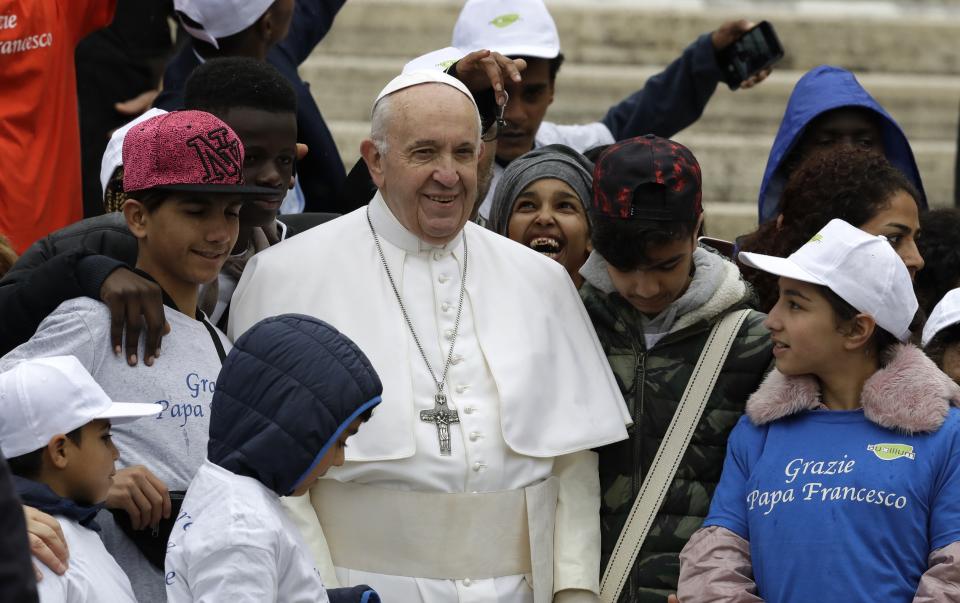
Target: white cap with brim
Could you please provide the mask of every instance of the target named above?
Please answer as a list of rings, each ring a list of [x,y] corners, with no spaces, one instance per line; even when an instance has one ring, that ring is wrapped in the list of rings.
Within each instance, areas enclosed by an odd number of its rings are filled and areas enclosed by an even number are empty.
[[[924,327],[922,335],[921,345],[925,347],[943,330],[959,323],[960,323],[960,287],[950,291],[945,294],[932,311]]]
[[[424,68],[402,73],[391,80],[380,92],[376,98],[374,105],[385,97],[399,91],[416,85],[436,83],[451,86],[465,95],[476,108],[476,101],[464,83],[438,69]]]
[[[885,237],[868,234],[840,219],[834,219],[798,250],[787,258],[783,258],[748,252],[740,252],[737,259],[745,265],[779,276],[827,287],[859,311],[871,315],[879,326],[904,342],[910,338],[909,327],[919,307],[907,268]]]
[[[192,20],[196,25],[180,20],[183,27],[190,35],[219,49],[217,40],[239,33],[254,24],[276,0],[174,0],[174,9]]]
[[[512,57],[521,56],[550,59],[557,57],[560,51],[559,35],[554,21],[542,0],[467,0],[458,18],[453,31],[452,46],[471,52],[476,50],[487,49]]]
[[[54,436],[68,433],[96,419],[108,419],[117,424],[156,414],[160,411],[160,405],[155,403],[125,403],[112,401],[75,356],[56,356],[26,360],[0,375],[0,449],[5,457],[11,458],[23,455],[45,447]]]
[[[122,153],[123,141],[128,131],[138,124],[158,115],[166,113],[164,109],[152,108],[133,120],[122,126],[113,132],[102,157],[100,175],[102,191],[105,195],[107,186],[116,169],[122,165]]]

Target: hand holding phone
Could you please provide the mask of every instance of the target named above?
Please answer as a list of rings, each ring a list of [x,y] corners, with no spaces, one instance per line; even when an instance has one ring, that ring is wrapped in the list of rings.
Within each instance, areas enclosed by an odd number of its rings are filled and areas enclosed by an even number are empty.
[[[744,33],[738,39],[717,50],[718,61],[725,81],[731,90],[737,90],[744,81],[772,66],[784,57],[784,50],[772,25],[767,21],[763,21]]]

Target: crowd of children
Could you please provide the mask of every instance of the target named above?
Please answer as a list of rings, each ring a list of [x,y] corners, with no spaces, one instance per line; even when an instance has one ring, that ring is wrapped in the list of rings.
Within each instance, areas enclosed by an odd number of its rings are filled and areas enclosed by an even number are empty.
[[[960,262],[955,243],[960,211],[929,207],[909,143],[894,119],[843,69],[819,66],[800,78],[790,99],[760,187],[758,229],[730,243],[705,240],[701,167],[689,148],[653,133],[632,137],[638,117],[622,104],[611,109],[591,150],[532,138],[518,154],[519,135],[511,137],[479,219],[490,229],[561,264],[575,285],[633,420],[626,439],[597,449],[601,571],[615,571],[640,500],[700,371],[716,373],[673,466],[618,590],[603,601],[647,602],[855,601],[960,601]],[[249,258],[333,216],[326,214],[279,214],[298,192],[299,89],[262,59],[287,34],[294,2],[258,2],[257,34],[229,32],[227,49],[248,37],[260,46],[257,58],[227,56],[210,32],[188,79],[165,97],[180,110],[155,110],[115,134],[104,156],[103,181],[107,213],[48,234],[17,259],[0,238],[0,315],[0,446],[28,523],[8,526],[16,536],[28,532],[35,565],[0,562],[0,595],[45,601],[320,601],[374,603],[391,595],[367,587],[325,588],[319,563],[280,499],[304,495],[329,468],[343,465],[346,443],[377,410],[384,386],[359,346],[320,318],[288,313],[261,321],[232,342],[225,335],[232,297]],[[541,68],[551,87],[562,58],[503,51],[528,60],[532,82]],[[495,150],[500,129],[519,125],[502,114],[483,123],[483,140]],[[709,354],[716,331],[735,315],[738,324],[719,359]],[[499,90],[516,63],[488,62]],[[704,38],[686,53],[699,56],[718,41]],[[193,35],[202,11],[182,17]]]

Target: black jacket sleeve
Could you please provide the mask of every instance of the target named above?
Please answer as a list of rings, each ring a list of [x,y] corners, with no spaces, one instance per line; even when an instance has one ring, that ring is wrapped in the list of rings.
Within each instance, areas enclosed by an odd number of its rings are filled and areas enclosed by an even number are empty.
[[[717,61],[710,34],[703,34],[662,72],[648,79],[643,88],[632,94],[610,109],[602,121],[611,132],[615,140],[650,134],[668,138],[695,122],[700,116],[722,77],[722,73]]]
[[[36,585],[27,538],[24,516],[21,503],[15,493],[6,461],[0,456],[0,601],[11,602],[36,603],[38,599]]]
[[[55,256],[41,241],[27,250],[0,282],[0,316],[5,317],[0,323],[0,355],[4,355],[30,338],[44,319],[63,302],[73,298],[85,296],[98,299],[103,282],[117,268],[125,266],[124,262],[94,253],[84,248],[75,248]]]
[[[347,0],[298,0],[295,4],[294,13],[287,36],[277,45],[278,49],[287,55],[294,65],[298,65],[307,59],[317,44],[322,40],[332,27],[335,17]]]

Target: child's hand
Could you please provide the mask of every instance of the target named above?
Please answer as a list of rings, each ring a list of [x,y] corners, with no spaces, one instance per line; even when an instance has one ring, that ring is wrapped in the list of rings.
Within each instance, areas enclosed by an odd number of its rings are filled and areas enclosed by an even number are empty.
[[[162,337],[170,332],[170,327],[165,318],[161,288],[155,283],[148,280],[125,268],[117,268],[103,282],[100,293],[101,300],[108,306],[111,316],[111,343],[115,354],[120,355],[123,350],[122,343],[124,328],[126,332],[125,343],[127,363],[134,367],[137,363],[138,344],[141,332],[145,328],[146,334],[143,358],[146,365],[151,366],[159,353]]]
[[[667,603],[680,603],[679,600],[675,594],[668,595],[668,599]]]
[[[144,529],[149,526],[157,526],[162,518],[169,518],[172,510],[171,502],[166,485],[144,466],[133,466],[116,472],[106,500],[107,508],[125,510],[130,517],[132,527],[136,530]]]

